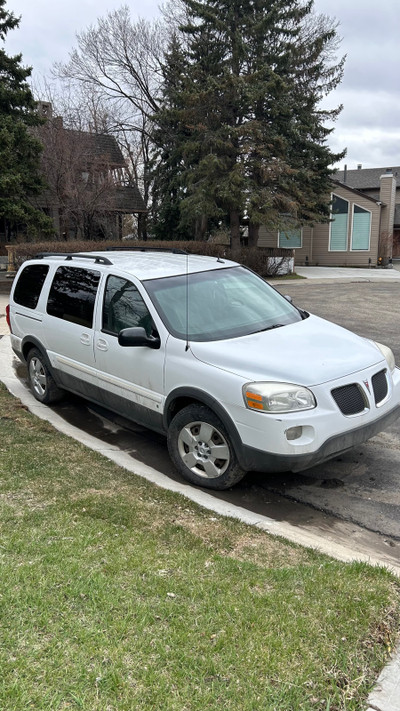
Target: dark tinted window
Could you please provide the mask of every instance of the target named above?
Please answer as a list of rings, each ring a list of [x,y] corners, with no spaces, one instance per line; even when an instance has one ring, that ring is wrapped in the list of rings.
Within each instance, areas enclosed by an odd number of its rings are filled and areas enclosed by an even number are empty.
[[[62,266],[57,269],[50,291],[47,307],[47,313],[51,315],[67,321],[73,322],[88,328],[92,328],[94,306],[100,275],[98,271],[75,267],[66,267]]]
[[[110,276],[107,280],[104,301],[102,330],[116,335],[124,328],[140,326],[145,328],[147,335],[151,335],[154,331],[155,327],[149,312],[138,290],[131,282],[119,277],[114,276]]]
[[[25,267],[19,276],[14,293],[14,301],[19,304],[32,309],[36,308],[40,295],[49,267],[43,264],[36,264]]]

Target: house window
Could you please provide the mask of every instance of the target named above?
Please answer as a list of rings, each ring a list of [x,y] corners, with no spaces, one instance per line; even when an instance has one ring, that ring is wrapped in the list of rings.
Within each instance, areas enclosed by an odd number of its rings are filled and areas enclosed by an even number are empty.
[[[347,251],[348,220],[349,210],[349,205],[348,201],[333,194],[332,201],[331,219],[333,220],[330,224],[330,238],[329,247],[330,251]]]
[[[278,248],[302,248],[302,228],[286,228],[286,229],[279,231],[278,240]]]
[[[370,244],[371,214],[371,212],[355,204],[353,207],[352,234],[351,247],[352,250],[369,250]]]

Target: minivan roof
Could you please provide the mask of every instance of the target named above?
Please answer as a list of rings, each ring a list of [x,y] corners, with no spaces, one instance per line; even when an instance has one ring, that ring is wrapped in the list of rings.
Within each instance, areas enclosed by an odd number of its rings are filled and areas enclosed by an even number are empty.
[[[93,265],[97,268],[99,264],[103,267],[104,271],[112,271],[113,265],[125,273],[136,277],[142,281],[149,279],[154,279],[185,274],[226,268],[239,265],[235,262],[221,258],[185,253],[180,253],[171,250],[161,251],[149,249],[147,252],[145,247],[144,251],[138,250],[104,251],[93,250],[92,252],[67,253],[41,253],[38,257],[43,259],[56,260],[69,266],[76,265],[88,267],[88,262],[93,254]]]

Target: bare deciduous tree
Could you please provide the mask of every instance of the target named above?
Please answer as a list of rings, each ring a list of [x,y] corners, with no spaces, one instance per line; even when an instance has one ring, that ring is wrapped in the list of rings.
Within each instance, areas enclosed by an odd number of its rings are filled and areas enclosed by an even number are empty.
[[[116,137],[127,160],[132,179],[140,188],[147,207],[151,191],[148,166],[151,158],[150,118],[158,108],[163,79],[161,69],[169,29],[164,21],[149,22],[143,19],[132,22],[129,9],[126,5],[99,19],[96,25],[77,35],[77,46],[71,53],[68,63],[55,65],[54,72],[74,98],[68,105],[76,107],[75,111],[62,111],[63,115],[69,114],[75,125],[85,116],[87,127],[93,130],[112,134]],[[146,238],[146,228],[143,219],[138,224],[139,236]]]
[[[55,65],[56,74],[60,77],[99,88],[106,99],[120,102],[123,98],[126,102],[125,118],[131,128],[135,128],[135,119],[144,113],[150,115],[156,110],[162,79],[160,68],[165,38],[165,26],[157,21],[151,22],[141,19],[134,23],[131,19],[129,8],[125,5],[119,9],[108,13],[104,18],[99,18],[96,26],[92,26],[77,36],[78,47],[71,52],[69,62]],[[136,130],[142,130],[139,123]]]

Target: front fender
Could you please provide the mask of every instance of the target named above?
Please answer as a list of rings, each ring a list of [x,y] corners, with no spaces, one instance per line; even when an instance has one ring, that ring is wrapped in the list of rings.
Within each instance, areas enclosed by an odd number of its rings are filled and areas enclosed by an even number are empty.
[[[171,421],[176,413],[181,409],[190,403],[197,402],[204,404],[218,416],[225,428],[230,438],[240,464],[242,458],[243,445],[238,431],[234,422],[221,403],[208,393],[197,388],[187,387],[180,387],[171,392],[168,396],[165,403],[163,417],[163,426],[167,432]]]

